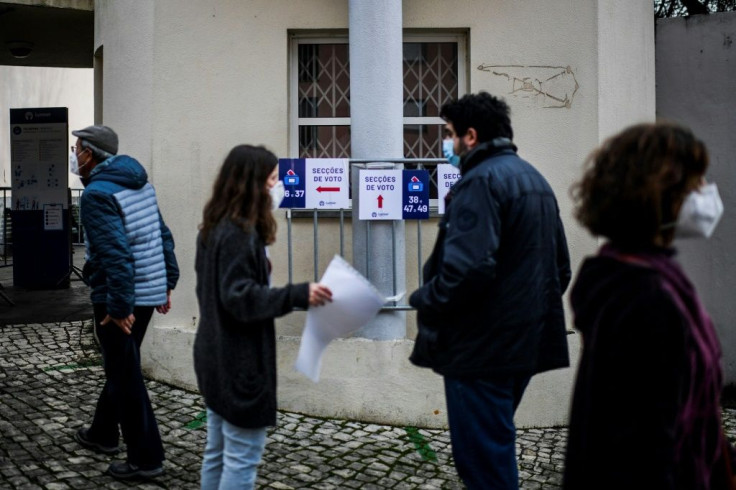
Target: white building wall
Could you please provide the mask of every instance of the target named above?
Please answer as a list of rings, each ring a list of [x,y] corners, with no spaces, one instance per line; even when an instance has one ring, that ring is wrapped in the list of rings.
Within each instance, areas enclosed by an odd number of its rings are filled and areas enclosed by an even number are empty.
[[[695,286],[707,310],[712,316],[720,337],[723,353],[726,383],[733,385],[736,381],[736,303],[732,297],[736,287],[736,255],[733,248],[736,243],[736,176],[734,166],[736,119],[736,12],[661,20],[657,22],[656,64],[657,88],[657,117],[675,121],[689,126],[698,138],[703,140],[710,152],[710,165],[706,178],[716,183],[725,208],[723,217],[710,240],[684,240],[674,242],[680,253],[678,257]]]
[[[240,143],[262,143],[279,155],[288,156],[288,32],[293,29],[343,30],[348,26],[348,2],[341,0],[276,1],[272,0],[189,2],[166,0],[147,3],[124,0],[98,0],[96,4],[96,49],[104,43],[104,121],[120,132],[121,148],[143,158],[150,143],[151,174],[161,200],[164,216],[175,236],[182,277],[173,298],[174,308],[166,317],[156,316],[143,353],[147,373],[178,385],[195,386],[190,351],[198,317],[193,270],[196,230],[217,169],[230,147]],[[506,98],[512,108],[512,120],[520,152],[546,175],[558,195],[575,269],[596,243],[573,222],[567,191],[580,172],[582,161],[599,141],[602,133],[634,121],[653,117],[653,62],[648,43],[653,43],[651,5],[643,0],[468,0],[459,4],[434,0],[403,0],[404,29],[447,29],[467,33],[469,91],[485,90]],[[314,384],[292,370],[303,315],[293,314],[280,324],[279,357],[280,406],[285,409],[323,415],[430,426],[446,425],[441,377],[408,363],[414,329],[406,340],[378,342],[350,339],[334,343],[326,352],[320,384]],[[534,378],[518,414],[518,424],[542,426],[565,423],[574,370],[564,369]],[[285,227],[283,222],[273,251],[276,285],[286,281]],[[307,233],[299,231],[297,253],[310,253],[311,222]],[[607,25],[610,16],[620,15],[628,8],[642,15],[627,14],[615,28]],[[571,358],[577,361],[578,338],[570,334]],[[427,253],[435,237],[433,228],[424,235]],[[622,62],[624,69],[603,72],[602,67]],[[639,41],[642,49],[631,49]]]
[[[154,44],[153,40],[154,2],[143,2],[132,0],[116,1],[96,1],[95,6],[95,51],[104,46],[101,69],[103,82],[102,121],[97,122],[112,127],[119,135],[119,153],[132,155],[146,168],[150,179],[160,193],[155,171],[159,163],[154,160],[152,150],[154,120],[153,102]],[[160,197],[164,212],[170,204]],[[163,212],[165,217],[170,213]]]
[[[605,0],[600,2],[598,17],[599,36],[597,41],[598,55],[599,100],[598,123],[598,137],[603,140],[632,124],[642,122],[653,122],[655,109],[655,88],[653,67],[655,62],[654,25],[651,21],[652,9],[651,1],[633,1]],[[631,29],[634,25],[639,25],[639,29]],[[642,19],[648,19],[642,26]]]

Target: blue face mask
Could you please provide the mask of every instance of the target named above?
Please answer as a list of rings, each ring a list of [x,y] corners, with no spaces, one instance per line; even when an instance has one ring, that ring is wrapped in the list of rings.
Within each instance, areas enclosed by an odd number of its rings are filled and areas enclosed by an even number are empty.
[[[447,159],[449,163],[455,167],[458,167],[460,162],[460,158],[454,154],[454,151],[453,147],[454,143],[453,139],[448,138],[443,140],[442,144],[443,156]]]

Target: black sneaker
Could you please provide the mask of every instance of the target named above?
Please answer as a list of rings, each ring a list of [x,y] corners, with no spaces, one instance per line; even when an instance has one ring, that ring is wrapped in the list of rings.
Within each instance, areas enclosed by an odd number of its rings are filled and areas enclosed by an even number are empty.
[[[110,455],[116,454],[123,449],[119,446],[107,446],[96,442],[91,440],[88,435],[89,429],[83,427],[78,430],[75,435],[75,440],[79,443],[86,448],[102,453]]]
[[[108,468],[107,473],[108,474],[115,478],[124,480],[138,478],[151,478],[162,475],[164,472],[163,466],[159,465],[154,467],[144,467],[125,462],[112,462]]]

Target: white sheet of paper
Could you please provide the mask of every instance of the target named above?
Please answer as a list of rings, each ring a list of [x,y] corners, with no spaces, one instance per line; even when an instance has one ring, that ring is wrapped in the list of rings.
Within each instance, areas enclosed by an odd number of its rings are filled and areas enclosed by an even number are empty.
[[[332,302],[320,307],[310,308],[307,312],[306,320],[295,368],[313,381],[318,382],[323,354],[328,344],[336,338],[344,337],[359,329],[375,316],[386,301],[370,282],[341,257],[336,255],[329,264],[320,282],[332,290]]]

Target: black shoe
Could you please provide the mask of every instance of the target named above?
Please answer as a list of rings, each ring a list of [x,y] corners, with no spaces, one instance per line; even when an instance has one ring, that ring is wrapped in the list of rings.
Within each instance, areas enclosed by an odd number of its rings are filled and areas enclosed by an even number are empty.
[[[102,453],[110,455],[116,454],[123,449],[119,446],[107,446],[93,441],[89,438],[88,434],[89,428],[80,428],[75,435],[75,440],[79,443],[86,448]]]
[[[137,478],[151,478],[162,475],[164,472],[163,466],[159,465],[154,467],[143,467],[126,462],[112,462],[108,468],[107,473],[108,474],[115,478],[123,480]]]

